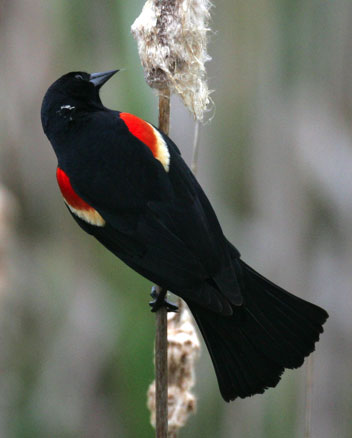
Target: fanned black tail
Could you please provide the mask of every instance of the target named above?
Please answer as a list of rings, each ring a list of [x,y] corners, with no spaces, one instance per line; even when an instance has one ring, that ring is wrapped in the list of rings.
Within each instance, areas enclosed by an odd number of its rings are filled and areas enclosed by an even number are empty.
[[[276,386],[285,368],[296,368],[302,365],[304,358],[314,351],[314,346],[323,330],[322,326],[328,317],[327,312],[319,307],[295,296],[280,288],[263,277],[243,262],[237,258],[236,264],[244,298],[244,305],[240,307],[233,307],[234,314],[228,317],[217,314],[188,302],[189,306],[197,322],[205,340],[213,362],[222,396],[227,402],[241,396],[241,398],[264,392],[267,388]]]

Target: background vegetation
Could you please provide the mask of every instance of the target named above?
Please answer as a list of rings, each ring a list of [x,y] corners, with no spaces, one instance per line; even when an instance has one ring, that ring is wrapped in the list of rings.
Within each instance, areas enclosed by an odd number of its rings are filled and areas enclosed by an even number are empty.
[[[64,206],[55,181],[56,158],[40,127],[40,104],[48,85],[61,75],[71,70],[100,71],[116,68],[125,69],[104,88],[102,98],[109,107],[135,113],[155,124],[157,104],[153,93],[145,84],[130,26],[142,8],[143,0],[30,0],[1,0],[0,5],[1,118],[0,123],[0,205],[6,205],[0,216],[0,436],[5,438],[152,437],[145,394],[153,375],[152,355],[155,319],[148,309],[150,283],[131,271],[75,225]],[[352,86],[352,4],[350,0],[215,0],[210,48],[213,61],[207,66],[216,109],[214,118],[202,128],[198,177],[214,205],[227,236],[239,247],[245,260],[278,284],[325,307],[331,315],[315,354],[312,420],[313,438],[351,437],[352,381],[352,304],[351,296],[352,274]],[[304,425],[304,369],[286,373],[278,387],[259,396],[226,405],[220,397],[210,360],[204,348],[197,369],[198,411],[180,437],[302,438]],[[194,122],[176,98],[172,107],[171,134],[189,163]]]

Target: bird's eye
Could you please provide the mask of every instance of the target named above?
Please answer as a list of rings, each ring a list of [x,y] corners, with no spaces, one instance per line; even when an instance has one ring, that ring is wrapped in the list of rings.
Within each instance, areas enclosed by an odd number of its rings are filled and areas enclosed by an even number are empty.
[[[82,75],[78,74],[74,76],[76,77],[74,78],[78,79],[83,80],[83,79]]]

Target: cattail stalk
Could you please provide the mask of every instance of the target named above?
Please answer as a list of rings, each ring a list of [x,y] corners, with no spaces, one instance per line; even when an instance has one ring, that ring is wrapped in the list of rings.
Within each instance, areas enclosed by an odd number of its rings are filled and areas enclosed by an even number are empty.
[[[147,83],[159,92],[159,129],[167,134],[169,130],[170,92],[178,93],[185,105],[193,114],[196,119],[201,121],[210,101],[204,63],[210,59],[206,49],[210,4],[210,0],[147,0],[140,15],[133,24],[131,30],[136,40]],[[151,385],[148,392],[148,405],[151,412],[151,422],[156,428],[156,438],[176,438],[178,430],[185,424],[189,414],[195,410],[195,397],[189,392],[194,383],[194,363],[199,351],[199,342],[191,315],[179,299],[179,314],[167,314],[165,309],[159,309],[156,316],[157,322],[155,352],[156,382]],[[199,126],[197,123],[192,163],[192,170],[195,170],[198,151],[198,132]],[[168,404],[165,408],[165,394],[168,398]],[[167,358],[164,352],[167,345]],[[167,332],[165,329],[167,317]]]
[[[167,336],[167,311],[165,307],[161,307],[156,313],[156,327],[155,350],[155,420],[156,438],[166,438],[168,430],[168,387],[167,350],[168,345]]]
[[[193,141],[192,158],[191,165],[191,169],[195,176],[197,173],[198,165],[199,145],[199,137],[200,125],[199,121],[196,121],[195,124],[194,137]]]
[[[6,294],[10,286],[12,274],[10,259],[11,249],[12,249],[13,233],[12,227],[17,211],[18,206],[13,196],[4,186],[0,184],[0,300]]]
[[[311,425],[312,415],[313,381],[313,371],[314,355],[310,355],[307,360],[306,364],[305,385],[305,423],[304,438],[312,438],[312,429]]]
[[[167,350],[168,346],[167,333],[167,311],[165,307],[161,307],[156,313],[156,328],[155,351],[155,380],[156,384],[155,393],[155,407],[156,413],[155,418],[156,438],[166,438],[168,430],[168,371]],[[159,93],[159,129],[167,135],[169,134],[170,116],[170,90],[166,88]],[[161,288],[157,285],[157,293],[161,293]]]

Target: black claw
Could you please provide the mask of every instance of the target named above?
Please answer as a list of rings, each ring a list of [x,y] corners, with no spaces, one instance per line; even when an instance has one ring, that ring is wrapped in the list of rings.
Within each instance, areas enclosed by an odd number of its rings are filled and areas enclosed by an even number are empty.
[[[158,294],[156,286],[154,285],[151,290],[150,294],[153,299],[156,299],[158,296]]]
[[[153,299],[153,300],[149,302],[150,307],[152,312],[156,312],[158,310],[163,307],[166,307],[167,312],[178,312],[178,306],[171,302],[166,299],[166,295],[167,291],[166,289],[162,288],[160,292],[158,294],[157,287],[153,286],[150,294]]]

